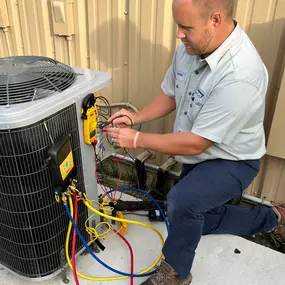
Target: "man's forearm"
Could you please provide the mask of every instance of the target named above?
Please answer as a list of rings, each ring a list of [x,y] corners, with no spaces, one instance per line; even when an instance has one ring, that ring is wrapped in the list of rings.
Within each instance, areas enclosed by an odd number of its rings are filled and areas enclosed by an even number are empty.
[[[165,153],[171,155],[198,155],[203,152],[213,144],[213,142],[189,132],[185,133],[161,134],[156,134],[140,133],[138,137],[137,143],[137,147],[144,148]]]
[[[170,97],[166,95],[161,91],[161,92],[152,102],[137,113],[138,116],[137,123],[143,123],[151,121],[160,118],[169,114],[175,110],[176,108],[176,104],[175,99]]]

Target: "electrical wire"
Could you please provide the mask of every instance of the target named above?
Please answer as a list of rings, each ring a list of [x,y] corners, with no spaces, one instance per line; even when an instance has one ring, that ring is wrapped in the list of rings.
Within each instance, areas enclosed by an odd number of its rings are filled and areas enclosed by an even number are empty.
[[[127,115],[125,114],[121,114],[123,115],[120,115],[116,117],[110,121],[110,124],[113,124],[114,120],[119,119],[117,118],[127,117],[130,121],[131,124],[130,125],[131,128],[133,128],[133,122],[131,118]]]
[[[117,163],[118,170],[119,174],[118,172],[119,175],[116,187],[114,192],[113,199],[114,201],[116,198],[117,189],[119,188],[121,181],[122,172],[121,170],[120,161],[122,161],[127,155],[127,154],[121,158],[112,158],[113,161]]]
[[[133,191],[142,193],[146,196],[150,198],[155,204],[159,210],[166,226],[168,233],[169,231],[169,225],[167,220],[163,211],[155,199],[148,193],[143,190],[130,187],[125,187],[127,188],[119,188],[118,191]],[[116,190],[111,190],[107,192],[109,194],[115,191]]]
[[[94,143],[91,145],[93,145],[94,155],[95,163],[96,165],[94,173],[97,181],[103,192],[108,196],[109,200],[113,202],[113,199],[112,198],[108,193],[104,187],[100,182],[97,171],[98,165],[97,160],[96,147]]]
[[[112,271],[116,273],[125,276],[105,277],[92,277],[84,275],[77,271],[77,275],[88,280],[99,281],[110,281],[127,279],[129,277],[143,277],[152,275],[156,270],[149,272],[151,270],[158,264],[162,257],[162,253],[160,253],[159,257],[151,266],[137,274],[133,274],[133,275],[115,270],[100,260],[93,252],[90,248],[80,232],[73,219],[73,205],[72,200],[69,196],[70,211],[67,204],[65,201],[64,205],[66,212],[70,220],[67,233],[65,250],[66,256],[67,261],[70,268],[73,269],[70,259],[68,251],[69,247],[69,242],[72,225],[75,229],[79,237],[87,250],[91,255],[95,259],[102,265]],[[162,242],[162,245],[164,245],[164,241],[160,233],[156,229],[149,225],[134,221],[121,219],[106,215],[98,211],[91,206],[92,209],[100,215],[105,217],[111,219],[119,221],[124,221],[130,223],[137,224],[151,229],[156,232]]]
[[[100,107],[99,110],[100,108],[99,114],[102,115],[102,113],[104,114],[106,116],[111,116],[111,107],[109,102],[105,97],[101,96],[95,96],[95,103],[98,99],[104,102],[105,104],[105,106],[100,104],[96,104]],[[107,108],[107,112],[104,112],[104,113],[101,111],[104,111],[100,109],[103,108],[105,108],[103,107]]]
[[[131,118],[127,115],[123,114],[124,115],[120,115],[115,118],[110,122],[109,122],[108,126],[109,124],[113,124],[113,121],[119,118],[126,117],[129,119],[131,124],[130,127],[133,128],[133,122]],[[106,133],[107,140],[110,145],[114,146],[113,142],[111,140],[110,142],[110,137],[108,133]]]
[[[75,255],[76,249],[76,231],[74,228],[73,232],[72,247],[72,265],[74,269],[73,271],[73,275],[75,282],[76,285],[79,285],[79,282],[76,269],[76,259]],[[74,221],[77,226],[78,216],[78,206],[77,195],[75,191],[73,196],[74,200]]]
[[[273,201],[271,201],[271,203],[278,211],[284,220],[285,220],[285,215],[283,211],[285,211],[285,208],[277,204]]]

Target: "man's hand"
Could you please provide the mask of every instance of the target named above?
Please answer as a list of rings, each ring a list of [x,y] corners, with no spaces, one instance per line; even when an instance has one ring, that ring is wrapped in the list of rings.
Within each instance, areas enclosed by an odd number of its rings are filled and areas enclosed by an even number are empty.
[[[138,123],[138,114],[133,112],[130,112],[124,109],[121,109],[121,110],[112,115],[108,120],[108,122],[111,122],[116,125],[120,127],[123,127],[124,125],[131,126],[132,124],[134,125]]]
[[[111,127],[107,129],[107,131],[111,137],[114,144],[120,147],[125,148],[134,148],[134,142],[137,131],[129,128],[111,128]]]

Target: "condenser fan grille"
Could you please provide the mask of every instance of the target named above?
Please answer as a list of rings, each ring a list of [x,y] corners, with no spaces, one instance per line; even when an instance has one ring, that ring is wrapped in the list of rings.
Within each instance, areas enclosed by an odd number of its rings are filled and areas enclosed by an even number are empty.
[[[64,91],[74,83],[76,76],[76,74],[72,68],[57,61],[46,57],[26,56],[18,56],[16,57],[0,58],[0,105],[9,105],[33,101],[55,93]]]

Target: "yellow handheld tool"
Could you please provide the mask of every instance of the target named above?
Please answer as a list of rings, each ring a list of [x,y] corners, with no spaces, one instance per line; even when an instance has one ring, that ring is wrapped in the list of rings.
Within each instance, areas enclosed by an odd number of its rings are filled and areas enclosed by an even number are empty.
[[[95,96],[93,93],[89,93],[83,100],[82,105],[82,113],[81,117],[84,121],[84,139],[85,143],[91,145],[89,144],[95,143],[96,145],[97,128],[98,116],[98,110],[96,104],[95,105],[96,100]]]
[[[121,231],[123,235],[124,233],[124,236],[127,232],[128,223],[126,222],[121,222]],[[121,219],[124,219],[124,216],[122,212],[118,211],[117,213],[117,217]]]

